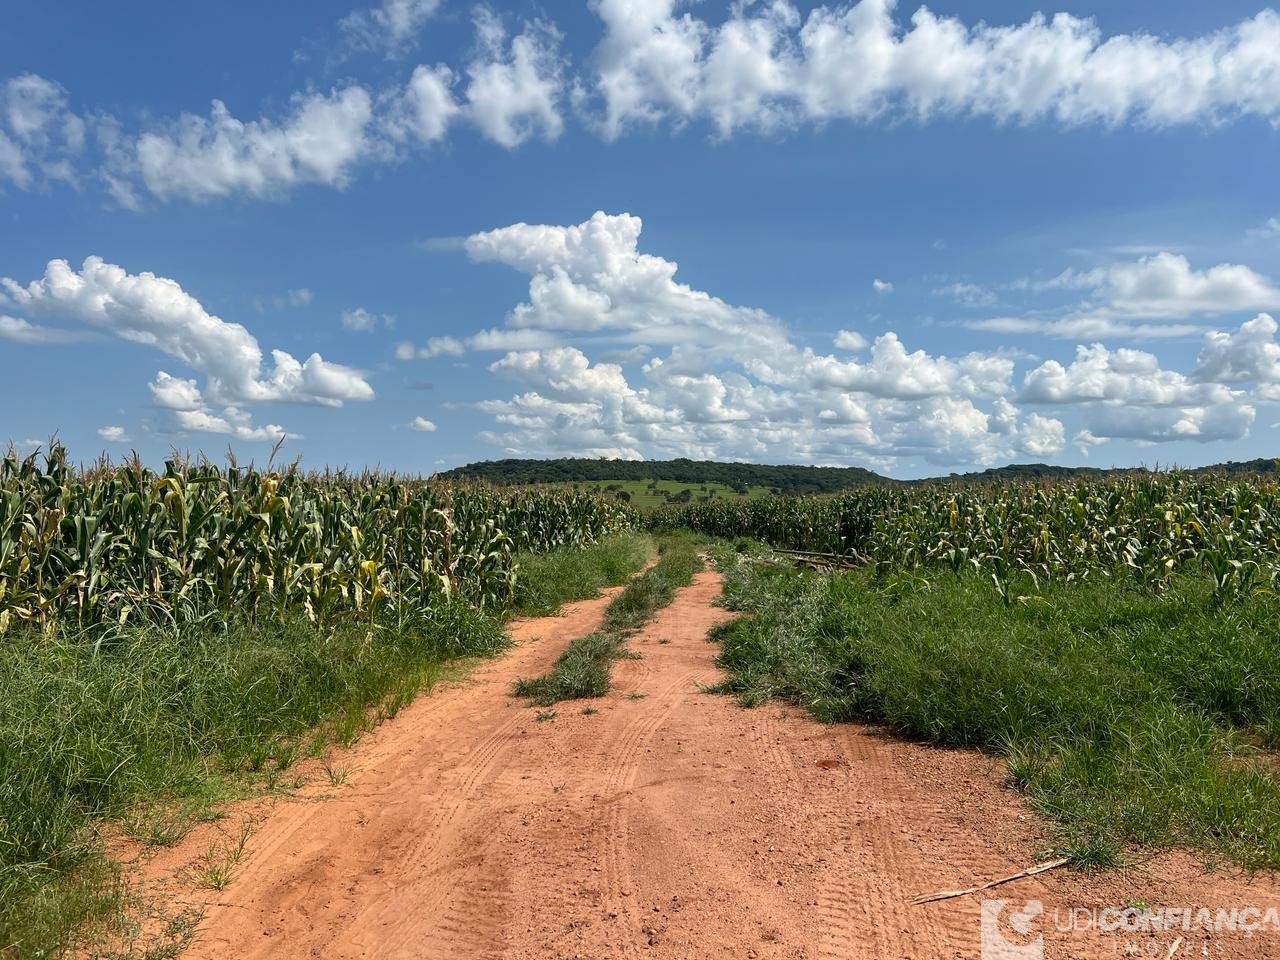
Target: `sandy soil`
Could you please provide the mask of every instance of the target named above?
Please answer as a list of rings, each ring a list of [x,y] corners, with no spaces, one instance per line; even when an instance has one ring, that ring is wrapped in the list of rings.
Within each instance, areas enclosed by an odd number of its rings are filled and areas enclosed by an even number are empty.
[[[609,697],[559,705],[549,721],[508,695],[513,678],[543,671],[569,640],[598,625],[606,599],[570,605],[561,617],[517,622],[514,651],[473,671],[468,681],[425,695],[346,754],[352,772],[341,786],[311,786],[294,798],[244,808],[256,824],[230,885],[216,893],[194,885],[189,868],[210,845],[210,827],[139,865],[145,891],[177,910],[193,904],[206,912],[187,958],[826,958],[1035,958],[1039,936],[1047,958],[1138,956],[1280,958],[1280,933],[1058,931],[1090,910],[1127,905],[1280,908],[1280,882],[1273,876],[1208,873],[1187,854],[1161,855],[1134,869],[1091,878],[1065,869],[1011,882],[985,895],[1008,901],[982,954],[982,894],[914,907],[914,895],[986,882],[1035,864],[1043,825],[1003,783],[1003,765],[994,758],[903,743],[863,727],[822,727],[792,708],[740,709],[731,699],[699,692],[719,675],[705,631],[726,614],[713,605],[720,578],[706,572],[630,644],[643,659],[618,661]],[[1021,934],[1009,924],[1029,900],[1044,909]],[[990,946],[1001,941],[1023,950],[999,953]]]

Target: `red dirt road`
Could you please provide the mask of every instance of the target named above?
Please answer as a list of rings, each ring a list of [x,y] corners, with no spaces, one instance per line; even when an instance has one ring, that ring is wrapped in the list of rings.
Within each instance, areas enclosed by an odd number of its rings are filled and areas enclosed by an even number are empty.
[[[643,659],[618,661],[609,697],[559,705],[549,721],[508,695],[513,678],[543,671],[569,641],[598,625],[606,599],[570,605],[562,617],[514,624],[515,650],[476,669],[466,682],[427,694],[360,742],[344,759],[352,769],[345,783],[252,809],[261,816],[230,884],[217,894],[177,878],[210,842],[206,833],[160,853],[142,869],[146,889],[176,907],[196,902],[206,913],[186,958],[709,958],[980,958],[982,894],[921,906],[909,902],[917,894],[966,887],[1016,872],[1034,863],[1043,828],[1003,781],[1003,763],[971,752],[936,750],[895,740],[857,726],[823,727],[790,708],[739,709],[731,699],[698,691],[719,676],[705,632],[726,613],[710,604],[719,592],[719,576],[705,572],[629,644]],[[1047,958],[1134,956],[1280,958],[1280,932],[1059,932],[1057,925],[1085,924],[1085,911],[1142,902],[1155,906],[1280,907],[1280,884],[1274,876],[1204,875],[1194,857],[1162,855],[1137,869],[1090,878],[1064,869],[1009,883],[989,893],[1019,909],[1031,899],[1044,906],[1026,934],[998,927],[1022,953],[986,953],[984,960],[1034,959],[1037,935]]]

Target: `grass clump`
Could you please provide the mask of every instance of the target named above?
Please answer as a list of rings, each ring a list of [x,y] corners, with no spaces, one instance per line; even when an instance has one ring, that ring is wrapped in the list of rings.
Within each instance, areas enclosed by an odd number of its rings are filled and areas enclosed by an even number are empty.
[[[513,690],[514,695],[527,698],[535,705],[546,706],[565,700],[603,696],[609,689],[612,660],[632,655],[624,647],[626,637],[641,627],[660,609],[674,601],[677,589],[690,584],[695,573],[704,567],[694,540],[682,537],[666,537],[659,542],[660,557],[656,564],[631,582],[608,605],[601,630],[572,641],[545,675],[517,680]]]
[[[904,573],[877,579],[865,571],[820,576],[757,562],[727,562],[726,603],[748,615],[717,628],[721,664],[730,671],[721,689],[752,705],[775,696],[805,705],[822,721],[874,721],[920,741],[987,748],[1007,757],[1011,779],[1058,827],[1060,848],[1082,865],[1114,864],[1126,845],[1183,846],[1217,853],[1247,867],[1280,867],[1280,778],[1266,748],[1274,745],[1275,718],[1280,712],[1280,647],[1274,631],[1280,600],[1269,594],[1252,595],[1224,608],[1214,602],[1208,577],[1178,577],[1163,596],[1140,592],[1121,582],[1099,578],[1084,584],[1049,583],[1027,600],[1006,607],[982,577]]]
[[[655,548],[652,538],[642,533],[624,532],[605,538],[597,543],[578,549],[520,555],[518,572],[510,614],[527,616],[546,616],[556,614],[563,603],[594,597],[605,587],[622,585],[636,571],[642,567]]]

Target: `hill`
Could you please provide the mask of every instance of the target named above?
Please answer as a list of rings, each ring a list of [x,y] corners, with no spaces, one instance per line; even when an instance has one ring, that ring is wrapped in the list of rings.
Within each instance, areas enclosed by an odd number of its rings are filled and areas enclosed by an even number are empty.
[[[1120,468],[1072,467],[1041,463],[1015,464],[973,472],[908,481],[895,480],[860,467],[831,467],[800,465],[766,465],[738,462],[696,461],[688,459],[634,461],[610,459],[564,458],[556,459],[505,459],[472,463],[437,475],[446,480],[478,479],[496,485],[524,485],[554,483],[648,483],[655,480],[694,485],[718,485],[740,493],[766,491],[787,494],[834,493],[854,486],[916,484],[944,481],[962,483],[998,483],[1116,476],[1146,467]],[[1262,458],[1240,462],[1232,461],[1187,469],[1188,473],[1241,476],[1277,473],[1277,459]]]
[[[765,488],[787,494],[822,493],[835,492],[852,486],[896,482],[860,467],[825,467],[798,465],[766,465],[680,459],[661,461],[563,458],[550,460],[508,459],[474,463],[439,474],[444,479],[477,479],[498,485],[521,485],[546,483],[662,480],[690,484],[720,484],[732,488]]]

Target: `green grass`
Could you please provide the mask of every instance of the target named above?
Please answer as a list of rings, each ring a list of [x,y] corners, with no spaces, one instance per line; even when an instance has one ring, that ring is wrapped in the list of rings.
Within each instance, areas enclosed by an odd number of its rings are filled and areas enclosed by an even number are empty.
[[[608,605],[601,630],[571,641],[546,675],[518,680],[513,689],[513,695],[527,698],[535,705],[546,706],[565,700],[603,696],[609,689],[612,660],[632,655],[624,648],[626,637],[640,628],[660,609],[671,603],[680,587],[689,585],[703,564],[694,541],[681,537],[666,537],[659,542],[660,558],[654,566],[632,581]]]
[[[1147,595],[1115,581],[1044,585],[1039,593],[1006,608],[988,580],[975,576],[900,574],[877,580],[864,571],[819,576],[743,557],[726,557],[726,603],[748,615],[718,628],[722,664],[730,673],[722,688],[749,706],[776,697],[802,704],[825,722],[870,721],[923,741],[995,750],[1007,759],[1011,779],[1057,826],[1059,848],[1085,866],[1116,863],[1131,844],[1188,847],[1251,867],[1280,867],[1280,782],[1272,749],[1280,745],[1280,644],[1275,631],[1280,599],[1263,593],[1224,607],[1213,604],[1207,577],[1178,578],[1166,595]]]
[[[219,801],[254,789],[287,790],[298,780],[290,768],[302,755],[322,755],[328,743],[351,744],[374,723],[394,715],[459,658],[497,653],[507,642],[500,618],[457,600],[427,609],[389,604],[372,626],[366,618],[319,626],[298,615],[229,624],[224,622],[97,628],[92,633],[19,631],[8,634],[0,652],[0,958],[56,956],[74,934],[89,942],[120,934],[127,894],[98,837],[97,823],[115,819],[123,832],[145,843],[161,845],[178,842],[196,820],[209,819]],[[653,543],[647,536],[618,536],[587,549],[521,558],[520,612],[544,610],[618,582],[645,563]],[[206,858],[204,883],[215,887],[230,881],[234,860],[218,851]],[[335,787],[345,780],[347,767],[329,764],[325,773]]]
[[[640,533],[628,532],[609,537],[596,544],[577,550],[563,550],[545,554],[523,554],[518,557],[519,567],[511,612],[516,615],[543,616],[555,614],[563,603],[595,596],[605,587],[622,585],[636,570],[641,568],[654,551],[653,538]]]
[[[627,502],[632,506],[642,510],[652,510],[665,506],[671,502],[671,497],[678,497],[687,490],[691,503],[725,500],[730,501],[746,501],[772,496],[772,491],[768,487],[749,486],[743,494],[722,483],[709,482],[704,484],[662,480],[654,482],[639,480],[604,480],[600,481],[573,481],[553,485],[614,498],[622,491],[630,498]]]

